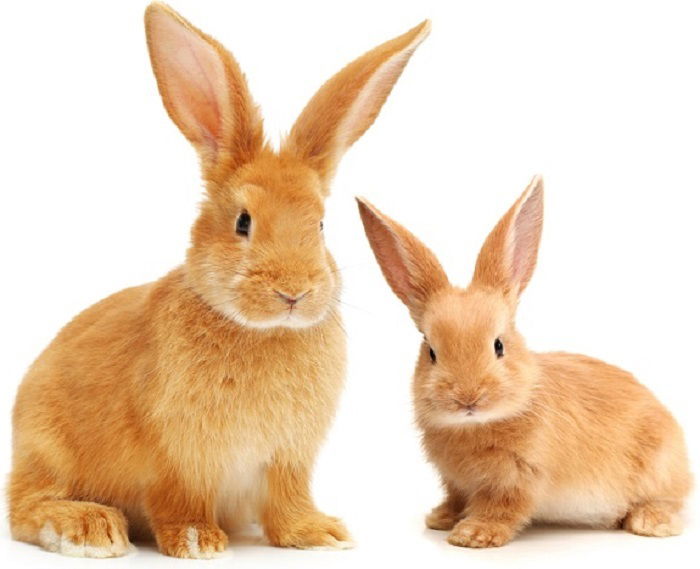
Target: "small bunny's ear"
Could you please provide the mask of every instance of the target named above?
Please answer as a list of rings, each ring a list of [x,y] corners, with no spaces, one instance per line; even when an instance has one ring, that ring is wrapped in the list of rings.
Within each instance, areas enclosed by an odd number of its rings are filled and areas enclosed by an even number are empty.
[[[406,33],[375,48],[349,64],[324,84],[305,107],[284,143],[283,148],[304,160],[319,173],[326,193],[340,158],[345,152],[373,123],[412,54],[430,32],[430,22],[427,20]]]
[[[500,290],[507,296],[517,300],[531,278],[535,268],[542,229],[543,217],[543,182],[541,176],[535,176],[526,190],[495,227],[487,238],[478,257],[473,279],[475,283]]]
[[[199,153],[205,177],[213,175],[215,168],[225,165],[234,168],[252,159],[263,143],[262,123],[258,110],[249,93],[245,78],[234,58],[217,41],[198,30],[165,4],[153,3],[146,8],[145,23],[148,46],[153,69],[164,105],[170,117]]]
[[[366,234],[377,261],[390,287],[409,309],[413,319],[419,327],[425,307],[431,295],[450,284],[440,264],[432,252],[412,234],[399,224],[386,216],[365,200],[357,198],[359,210]]]

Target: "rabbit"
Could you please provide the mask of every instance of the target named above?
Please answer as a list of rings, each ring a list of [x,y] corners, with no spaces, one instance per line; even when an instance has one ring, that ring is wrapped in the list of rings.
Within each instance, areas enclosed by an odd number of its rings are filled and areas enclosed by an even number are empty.
[[[232,531],[257,520],[271,546],[345,549],[353,544],[343,523],[316,510],[309,487],[314,460],[331,422],[344,381],[345,343],[338,306],[340,283],[338,268],[324,244],[322,218],[333,175],[343,153],[370,127],[412,54],[430,31],[429,20],[364,54],[335,75],[314,95],[276,152],[264,139],[260,115],[239,66],[228,51],[164,4],[152,3],[145,11],[147,42],[156,80],[167,114],[198,152],[206,191],[184,264],[155,282],[123,290],[88,308],[62,329],[29,370],[19,388],[13,414],[13,463],[8,493],[12,537],[71,556],[112,557],[127,553],[135,536],[154,537],[161,554],[184,558],[211,558],[224,550]]]
[[[494,228],[480,251],[471,283],[465,290],[451,285],[435,255],[408,231],[365,200],[358,198],[359,211],[369,243],[390,287],[408,309],[423,338],[413,380],[414,411],[425,452],[439,473],[447,496],[426,518],[427,528],[450,531],[447,540],[452,545],[477,548],[503,546],[533,521],[612,528],[621,526],[631,533],[647,536],[671,536],[682,532],[681,508],[692,485],[682,431],[670,413],[632,374],[590,357],[560,352],[539,354],[528,350],[514,323],[517,304],[534,271],[541,234],[543,214],[543,181],[537,176]]]

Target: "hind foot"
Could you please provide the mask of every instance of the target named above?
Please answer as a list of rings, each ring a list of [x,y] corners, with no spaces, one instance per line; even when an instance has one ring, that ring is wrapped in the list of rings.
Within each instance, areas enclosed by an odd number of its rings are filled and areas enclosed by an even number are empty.
[[[57,501],[47,505],[47,512],[36,539],[37,543],[46,550],[74,557],[105,558],[123,556],[132,549],[128,540],[127,521],[123,514],[118,509],[88,502]]]
[[[461,513],[456,513],[451,502],[445,501],[445,502],[436,507],[426,516],[425,521],[426,526],[430,529],[439,530],[451,530],[459,522],[462,517]]]
[[[682,531],[683,527],[682,519],[678,512],[678,505],[666,502],[649,502],[635,507],[628,513],[623,522],[623,528],[631,533],[644,536],[663,537],[679,535]]]

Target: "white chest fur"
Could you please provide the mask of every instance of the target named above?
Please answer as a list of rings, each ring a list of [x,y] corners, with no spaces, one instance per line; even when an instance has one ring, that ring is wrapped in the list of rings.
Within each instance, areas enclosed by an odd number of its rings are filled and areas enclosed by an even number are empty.
[[[272,454],[262,447],[255,448],[251,446],[236,446],[231,452],[224,466],[217,496],[216,507],[216,516],[219,524],[227,532],[233,532],[248,524],[257,521],[259,509],[265,494],[266,484],[265,471]]]
[[[533,517],[537,521],[603,527],[612,527],[625,515],[627,507],[625,502],[615,491],[608,488],[596,487],[588,488],[571,488],[549,489],[540,496],[536,512]]]

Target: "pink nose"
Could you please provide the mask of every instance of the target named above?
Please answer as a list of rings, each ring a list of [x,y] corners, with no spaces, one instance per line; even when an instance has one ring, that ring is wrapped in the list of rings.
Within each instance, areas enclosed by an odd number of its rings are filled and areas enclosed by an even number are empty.
[[[472,415],[477,410],[480,399],[475,399],[477,400],[472,399],[471,402],[466,402],[462,399],[454,399],[454,401],[459,407],[467,413],[467,415]]]
[[[274,292],[285,302],[290,306],[294,306],[307,295],[309,291],[300,294],[294,295],[287,294],[277,290]]]

